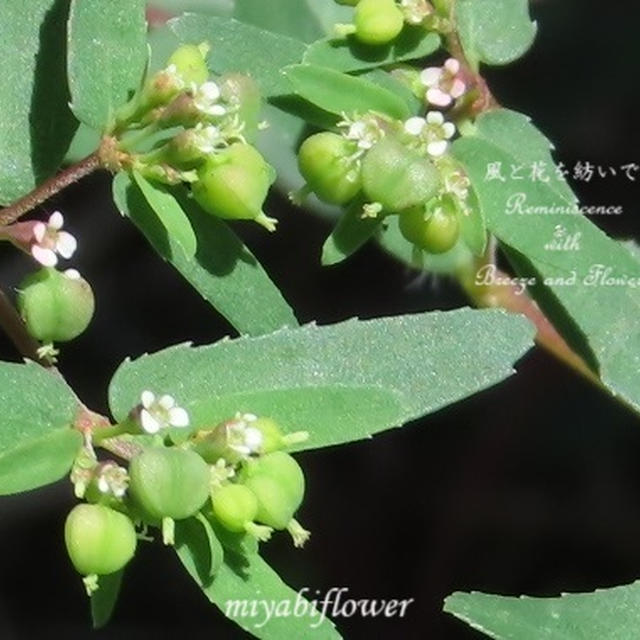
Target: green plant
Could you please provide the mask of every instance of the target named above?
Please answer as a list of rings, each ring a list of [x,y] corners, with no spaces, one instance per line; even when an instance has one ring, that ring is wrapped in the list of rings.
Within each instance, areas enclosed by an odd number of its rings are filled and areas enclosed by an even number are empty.
[[[117,597],[120,578],[138,543],[161,535],[209,600],[258,638],[338,638],[340,632],[309,603],[305,616],[271,619],[258,628],[247,613],[226,609],[229,600],[258,591],[291,605],[300,595],[284,584],[259,554],[259,542],[286,528],[299,548],[310,536],[294,517],[305,495],[304,473],[290,452],[348,443],[412,421],[506,379],[534,341],[634,411],[640,410],[637,251],[606,236],[584,216],[561,173],[521,186],[533,208],[564,211],[568,233],[580,233],[584,247],[578,254],[550,253],[543,247],[556,225],[555,217],[528,212],[505,181],[487,179],[489,167],[523,165],[554,167],[549,143],[526,116],[499,106],[480,72],[481,64],[504,65],[526,53],[536,32],[525,0],[395,0],[300,3],[293,12],[287,0],[250,4],[237,0],[230,17],[226,8],[213,3],[206,14],[186,13],[148,34],[143,0],[71,0],[69,11],[53,0],[33,0],[27,16],[22,2],[7,0],[0,6],[0,47],[5,63],[0,121],[0,175],[0,237],[41,266],[19,288],[17,309],[0,293],[0,322],[27,361],[23,364],[0,363],[0,495],[36,489],[69,476],[79,504],[70,512],[65,531],[68,552],[90,595],[95,626],[106,623]],[[98,169],[112,173],[114,206],[240,335],[205,347],[179,345],[123,362],[109,385],[110,417],[86,408],[56,368],[54,344],[72,340],[90,326],[94,303],[90,286],[73,271],[57,272],[58,260],[72,258],[77,244],[57,212],[46,221],[22,219],[66,187]],[[495,307],[302,327],[283,295],[235,231],[246,220],[274,232],[277,222],[263,210],[273,183],[300,204],[312,192],[329,204],[336,223],[323,248],[323,264],[341,263],[371,239],[408,266],[450,277],[477,307]],[[622,603],[638,597],[634,586],[546,603],[458,593],[447,600],[446,609],[499,638],[528,637],[521,629],[571,630],[570,638],[588,638],[592,603],[613,603],[609,628],[629,629]],[[424,58],[446,51],[445,63],[425,68]],[[508,260],[513,277],[497,269],[499,249]],[[525,294],[513,278],[537,281]],[[310,200],[306,213],[328,213]],[[594,271],[594,265],[609,265],[608,276]],[[248,578],[236,571],[241,556]],[[566,286],[573,273],[579,286]]]

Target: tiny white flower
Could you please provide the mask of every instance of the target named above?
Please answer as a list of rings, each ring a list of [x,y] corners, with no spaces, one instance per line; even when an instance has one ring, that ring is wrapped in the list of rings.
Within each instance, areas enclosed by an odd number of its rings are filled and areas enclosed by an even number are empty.
[[[406,132],[412,135],[417,136],[421,135],[424,129],[427,125],[425,118],[415,116],[408,119],[404,124],[404,128]]]
[[[47,223],[41,222],[36,223],[33,228],[33,238],[30,250],[31,255],[43,266],[52,267],[56,266],[58,259],[58,255],[66,259],[71,258],[77,247],[77,242],[74,236],[67,232],[62,230],[64,223],[64,218],[60,212],[56,211],[50,217]]]
[[[466,90],[466,85],[460,74],[460,62],[454,58],[449,58],[442,67],[430,67],[423,70],[420,75],[420,79],[422,83],[427,89],[425,97],[428,103],[440,107],[447,107],[456,99],[462,96]]]
[[[149,390],[144,390],[141,395],[141,408],[139,414],[139,419],[143,430],[151,435],[157,433],[162,429],[169,427],[177,427],[181,428],[189,426],[190,420],[186,410],[176,405],[175,399],[172,396],[164,395],[158,398]]]
[[[403,13],[406,22],[415,25],[421,24],[427,17],[433,14],[433,7],[425,0],[401,0],[400,4],[400,8]]]
[[[216,83],[212,81],[208,81],[199,86],[193,85],[192,90],[195,106],[202,114],[213,116],[224,116],[227,112],[226,108],[218,103],[221,96],[220,89]]]
[[[207,155],[213,153],[224,141],[224,137],[218,127],[211,125],[203,125],[202,123],[198,123],[193,131],[193,142],[197,149],[203,154]]]
[[[437,111],[432,111],[426,114],[426,125],[423,131],[422,135],[427,144],[427,153],[433,157],[438,157],[443,155],[448,149],[448,141],[452,138],[455,133],[456,129],[453,123],[445,121],[443,114]]]
[[[99,465],[95,472],[96,483],[99,491],[104,494],[110,494],[118,498],[122,498],[125,494],[128,487],[129,479],[127,470],[113,462],[104,462]]]
[[[185,83],[177,68],[176,64],[170,64],[164,69],[164,73],[169,82],[175,89],[180,90],[185,89]]]
[[[366,116],[360,119],[352,120],[346,117],[336,126],[345,129],[343,136],[347,139],[356,142],[359,150],[365,151],[371,148],[385,135],[376,117]]]
[[[263,435],[260,430],[249,425],[257,420],[256,416],[252,414],[242,414],[238,413],[233,420],[227,423],[227,432],[228,444],[231,449],[244,456],[249,456],[253,454],[258,453],[263,443]]]

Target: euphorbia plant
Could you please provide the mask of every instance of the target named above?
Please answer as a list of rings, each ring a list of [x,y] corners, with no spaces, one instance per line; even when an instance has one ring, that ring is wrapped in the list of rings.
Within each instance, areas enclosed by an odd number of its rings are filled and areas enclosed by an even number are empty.
[[[276,531],[287,530],[295,547],[303,547],[311,535],[295,518],[307,488],[304,473],[292,452],[354,441],[410,421],[505,379],[536,336],[539,344],[636,411],[640,408],[636,282],[640,269],[636,252],[604,235],[582,215],[560,171],[521,187],[532,208],[524,218],[506,181],[488,179],[490,166],[553,165],[549,143],[525,116],[499,107],[481,74],[481,64],[503,65],[525,53],[536,33],[524,0],[399,0],[322,1],[327,30],[311,42],[270,30],[269,12],[291,9],[287,0],[276,0],[266,9],[236,0],[233,19],[224,10],[178,16],[157,31],[149,31],[142,0],[74,0],[51,28],[55,0],[35,0],[28,16],[18,0],[7,0],[0,8],[1,31],[13,57],[6,80],[0,151],[13,160],[0,168],[0,237],[36,264],[37,271],[17,286],[16,307],[0,294],[0,322],[25,357],[25,364],[0,364],[0,494],[18,493],[67,478],[79,502],[67,516],[63,540],[90,597],[95,626],[104,625],[112,611],[120,578],[140,545],[158,540],[174,549],[187,571],[212,602],[258,638],[282,638],[282,621],[254,625],[249,614],[225,606],[239,594],[260,592],[289,605],[299,598],[260,557],[260,548]],[[73,258],[77,243],[58,212],[41,221],[36,209],[65,187],[97,169],[113,173],[114,205],[242,336],[202,348],[180,345],[124,362],[110,383],[108,417],[84,406],[55,367],[60,347],[91,327],[95,294],[75,269],[57,270],[59,260]],[[281,292],[235,233],[236,225],[254,221],[272,233],[278,221],[263,209],[273,183],[301,206],[313,192],[337,220],[322,252],[325,265],[342,261],[371,239],[415,268],[451,277],[478,307],[503,307],[301,327]],[[545,617],[545,610],[473,595],[453,595],[447,609],[503,638],[517,636],[501,611],[561,628],[562,616]],[[566,225],[584,237],[580,255],[550,254],[543,248],[556,223],[545,209],[567,209]],[[341,637],[311,604],[304,615],[287,617],[287,637]],[[598,263],[611,264],[619,285],[597,287],[585,303],[585,289]],[[526,295],[497,271],[497,248],[502,249],[516,276],[537,282]],[[45,103],[35,101],[27,118],[23,108],[50,78],[62,79]],[[66,151],[76,128],[75,150],[99,138],[82,160]],[[482,603],[499,614],[487,623]],[[251,572],[237,572],[238,555]],[[322,209],[311,199],[307,215]],[[312,15],[304,2],[300,21]],[[577,287],[564,282],[575,271]]]

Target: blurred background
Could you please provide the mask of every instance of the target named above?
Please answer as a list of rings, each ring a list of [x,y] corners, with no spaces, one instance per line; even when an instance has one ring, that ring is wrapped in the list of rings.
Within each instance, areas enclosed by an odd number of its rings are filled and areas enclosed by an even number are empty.
[[[337,626],[348,639],[381,638],[471,640],[483,637],[441,612],[443,598],[456,589],[544,596],[627,583],[640,576],[640,420],[538,350],[518,364],[518,375],[499,386],[420,421],[365,442],[300,454],[310,487],[299,518],[315,534],[304,551],[294,550],[284,534],[263,548],[265,556],[291,586],[325,592],[332,587],[348,587],[351,599],[415,598],[404,619],[340,618]],[[144,545],[128,569],[116,615],[104,631],[92,632],[82,585],[64,555],[62,524],[74,501],[70,485],[64,481],[52,488],[0,500],[0,633],[2,640],[51,637],[111,639],[197,637],[248,638],[213,609],[162,544]],[[570,168],[579,161],[607,168],[640,161],[636,120],[640,105],[637,84],[638,40],[634,1],[595,5],[579,0],[541,0],[531,3],[540,31],[531,53],[517,64],[485,73],[501,104],[528,113],[557,146],[557,158]],[[85,403],[106,413],[106,387],[116,367],[127,356],[136,356],[179,342],[210,343],[233,331],[170,267],[159,260],[142,237],[111,205],[109,175],[91,176],[48,204],[42,214],[61,208],[81,246],[73,260],[97,292],[97,314],[89,332],[64,348],[59,366]],[[370,245],[338,267],[321,268],[319,253],[330,226],[273,194],[267,209],[281,220],[278,234],[271,236],[250,225],[239,229],[303,321],[331,323],[355,316],[365,318],[463,306],[465,301],[454,285],[413,272]],[[585,204],[623,204],[623,217],[594,220],[616,238],[638,237],[638,183],[619,176],[571,183]],[[0,255],[0,282],[14,288],[30,267],[28,260],[3,246]],[[0,359],[18,360],[12,346],[0,335]]]

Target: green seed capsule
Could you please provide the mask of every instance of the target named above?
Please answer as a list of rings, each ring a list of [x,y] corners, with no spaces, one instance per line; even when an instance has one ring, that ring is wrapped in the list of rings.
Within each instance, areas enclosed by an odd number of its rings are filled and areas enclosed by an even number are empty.
[[[46,343],[65,342],[73,339],[82,333],[88,326],[93,316],[95,304],[93,293],[89,284],[75,272],[61,273],[52,268],[43,268],[25,279],[20,286],[17,301],[18,308],[31,335],[37,339]]]
[[[419,206],[401,213],[399,221],[400,230],[404,237],[418,247],[432,254],[440,254],[448,251],[454,247],[458,240],[460,233],[460,224],[455,206],[446,198],[439,198],[433,203],[429,203],[429,207]]]
[[[241,219],[254,220],[271,231],[275,230],[275,220],[266,216],[262,210],[269,188],[275,179],[275,171],[253,147],[245,144],[237,143],[225,150],[209,157],[207,161],[198,171],[198,179],[193,185],[192,190],[194,197],[201,207],[212,214],[225,219]]]
[[[431,161],[403,145],[393,137],[385,137],[367,152],[362,162],[362,173],[363,189],[366,196],[374,202],[380,203],[386,212],[399,212],[414,206],[425,203],[436,195],[440,186],[439,172]]]
[[[298,163],[300,171],[309,186],[320,199],[330,204],[345,204],[354,198],[361,189],[361,183],[360,172],[351,167],[348,159],[356,149],[354,143],[337,134],[329,132],[322,132],[314,135],[306,139],[300,148],[298,155]]]
[[[258,501],[255,495],[248,487],[238,484],[230,484],[218,488],[213,495],[212,499],[213,513],[224,527],[233,532],[240,533],[247,533],[264,542],[270,538],[272,531],[271,527],[258,525],[254,522],[258,512]]]
[[[375,45],[385,44],[395,39],[403,29],[404,23],[404,17],[394,0],[360,0],[356,6],[354,18],[355,32],[357,39],[366,44]]]
[[[202,458],[192,451],[176,448],[153,447],[146,450],[132,459],[129,469],[130,482],[129,489],[132,497],[149,516],[161,520],[167,518],[178,520],[188,518],[200,510],[209,497],[210,473],[207,465]]]
[[[65,525],[65,542],[69,556],[76,570],[83,576],[100,575],[108,575],[121,569],[130,561],[136,551],[137,539],[133,524],[127,516],[102,505],[79,504],[69,513]]]
[[[181,46],[170,56],[167,65],[174,65],[178,74],[188,87],[192,84],[199,85],[207,81],[209,74],[206,62],[206,57],[210,49],[209,43],[202,43],[198,46],[189,44]]]
[[[257,136],[263,104],[262,97],[258,86],[252,78],[246,75],[234,73],[230,73],[221,77],[219,83],[222,99],[233,108],[237,108],[236,114],[243,125],[242,135],[249,143],[253,143]]]

